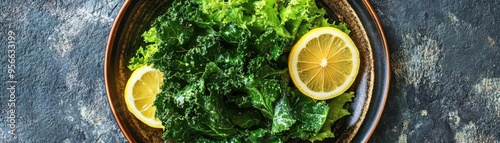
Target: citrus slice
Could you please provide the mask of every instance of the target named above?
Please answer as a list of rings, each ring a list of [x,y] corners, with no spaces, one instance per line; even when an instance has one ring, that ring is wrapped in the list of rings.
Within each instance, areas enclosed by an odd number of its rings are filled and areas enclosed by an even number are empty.
[[[339,29],[331,27],[320,27],[312,30],[302,36],[292,49],[289,56],[289,70],[292,80],[297,88],[304,94],[316,100],[325,100],[333,98],[345,92],[353,83],[357,75],[360,64],[359,51],[350,37]]]
[[[141,121],[149,126],[156,128],[163,128],[160,120],[154,117],[156,109],[156,107],[152,105],[156,98],[156,95],[161,91],[160,87],[163,83],[163,73],[149,66],[144,66],[137,69],[133,72],[126,85],[125,90],[125,99],[126,105],[129,111],[136,117]]]

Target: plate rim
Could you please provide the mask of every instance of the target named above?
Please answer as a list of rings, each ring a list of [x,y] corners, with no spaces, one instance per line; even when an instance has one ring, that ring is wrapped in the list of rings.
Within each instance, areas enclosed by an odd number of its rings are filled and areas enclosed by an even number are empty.
[[[370,43],[372,47],[372,51],[374,56],[375,79],[375,84],[373,90],[372,101],[378,101],[374,103],[370,103],[368,110],[367,117],[369,113],[374,114],[375,119],[371,120],[364,120],[360,128],[354,137],[351,141],[356,142],[368,142],[371,136],[374,132],[378,124],[383,113],[384,107],[385,107],[389,90],[390,80],[390,66],[389,49],[387,41],[383,27],[377,14],[375,10],[369,1],[370,0],[349,0],[349,2],[353,8],[357,13],[362,13],[369,14],[369,16],[365,17],[358,15],[365,29],[375,29],[374,31],[377,35],[368,36]],[[365,134],[358,134],[361,132],[368,129]],[[367,23],[367,21],[371,21],[373,23]],[[370,33],[366,30],[368,35]],[[375,54],[376,53],[382,53],[380,54]],[[379,37],[372,37],[377,36]]]
[[[112,41],[117,36],[117,32],[121,23],[122,23],[122,19],[127,11],[127,10],[130,5],[132,1],[133,0],[125,0],[119,11],[116,16],[111,27],[111,28],[107,41],[104,60],[104,75],[105,81],[106,95],[108,100],[109,106],[118,125],[122,133],[127,140],[128,141],[134,143],[136,142],[134,138],[132,136],[128,129],[124,124],[125,124],[119,115],[114,106],[115,102],[110,95],[111,89],[109,86],[111,81],[110,80],[111,75],[109,75],[109,74],[112,69],[111,65],[109,65],[112,56],[114,43],[110,41]]]

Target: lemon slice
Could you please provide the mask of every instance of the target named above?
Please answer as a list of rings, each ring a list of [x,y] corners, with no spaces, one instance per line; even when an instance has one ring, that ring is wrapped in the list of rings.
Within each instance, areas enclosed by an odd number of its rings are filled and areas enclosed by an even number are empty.
[[[316,100],[325,100],[333,98],[345,92],[352,84],[354,82],[358,72],[360,64],[359,51],[350,37],[340,30],[332,27],[322,27],[311,30],[299,39],[292,49],[289,56],[289,71],[293,82],[298,89],[304,94]]]
[[[163,73],[149,66],[144,66],[137,69],[133,72],[126,85],[125,90],[125,99],[126,105],[129,111],[136,117],[141,121],[149,126],[156,128],[163,128],[160,120],[154,117],[156,109],[156,107],[152,106],[157,94],[161,91],[160,87],[163,83]]]

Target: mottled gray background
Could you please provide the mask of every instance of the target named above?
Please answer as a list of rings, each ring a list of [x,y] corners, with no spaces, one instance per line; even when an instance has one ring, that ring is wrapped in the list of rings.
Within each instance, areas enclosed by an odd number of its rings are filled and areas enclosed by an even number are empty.
[[[126,142],[115,121],[109,108],[104,85],[103,66],[105,47],[110,29],[115,17],[123,2],[119,0],[71,0],[67,1],[57,0],[38,0],[30,2],[25,1],[8,0],[0,2],[0,64],[1,68],[0,77],[1,88],[0,93],[0,142],[62,142],[66,143],[93,142],[101,142],[105,143],[116,142]],[[16,33],[16,78],[18,82],[16,86],[15,118],[16,128],[15,136],[11,136],[8,132],[10,128],[7,125],[9,95],[7,88],[7,50],[8,34],[10,30]]]
[[[391,87],[385,110],[378,127],[371,141],[379,143],[392,142],[413,142],[420,143],[427,142],[500,143],[500,17],[500,0],[437,0],[414,0],[406,1],[388,0],[372,1],[372,2],[378,14],[385,29],[390,48],[392,74]]]
[[[385,29],[390,48],[392,75],[391,88],[384,113],[377,129],[370,141],[378,143],[395,142],[456,142],[465,143],[486,142],[500,142],[500,45],[500,1],[490,0],[469,1],[443,0],[439,1],[423,0],[401,2],[394,0],[372,0],[373,4]],[[108,106],[104,85],[103,72],[103,61],[107,37],[112,23],[123,1],[99,0],[82,1],[38,0],[30,2],[9,0],[0,2],[0,120],[0,142],[126,142],[117,125]],[[16,57],[15,80],[17,80],[14,106],[9,107],[8,72],[8,31],[15,32]],[[9,134],[9,109],[15,109],[15,137]]]

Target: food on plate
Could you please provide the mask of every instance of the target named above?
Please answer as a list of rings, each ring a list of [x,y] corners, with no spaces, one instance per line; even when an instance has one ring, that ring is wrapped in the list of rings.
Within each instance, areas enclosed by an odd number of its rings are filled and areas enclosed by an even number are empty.
[[[152,127],[157,128],[163,128],[159,119],[155,118],[156,107],[152,105],[157,95],[160,91],[160,87],[163,83],[162,79],[163,75],[160,71],[156,70],[149,66],[144,66],[137,69],[133,72],[126,85],[124,95],[125,100],[128,110],[136,117],[141,121],[146,124]]]
[[[318,7],[313,0],[175,0],[164,15],[158,17],[149,30],[142,35],[147,46],[139,48],[128,66],[134,72],[150,66],[164,75],[159,80],[163,81],[152,105],[156,110],[155,115],[164,127],[163,139],[180,142],[284,142],[291,139],[299,139],[316,141],[334,137],[332,126],[335,121],[349,114],[347,105],[354,96],[353,92],[343,92],[334,98],[326,100],[318,100],[311,98],[300,91],[292,81],[290,74],[288,61],[293,45],[308,32],[317,27],[333,27],[347,34],[350,32],[344,23],[329,22],[325,15],[325,10]]]
[[[293,47],[289,55],[289,69],[292,80],[299,90],[306,95],[314,99],[321,100],[331,99],[344,93],[352,84],[356,78],[359,69],[360,61],[358,50],[354,43],[349,36],[340,30],[332,27],[320,27],[312,30],[300,38],[298,42]]]

